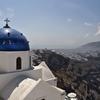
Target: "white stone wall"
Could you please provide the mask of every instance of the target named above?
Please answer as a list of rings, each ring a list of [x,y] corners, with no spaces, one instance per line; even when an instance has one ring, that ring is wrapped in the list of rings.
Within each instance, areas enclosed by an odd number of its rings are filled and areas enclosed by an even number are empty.
[[[14,52],[16,51],[10,52],[5,51],[1,52],[0,50],[0,73],[5,72],[11,72],[16,71],[16,59],[19,57],[21,57],[22,61],[22,69],[21,70],[29,69],[31,67],[30,62],[30,52],[28,51],[20,51]]]

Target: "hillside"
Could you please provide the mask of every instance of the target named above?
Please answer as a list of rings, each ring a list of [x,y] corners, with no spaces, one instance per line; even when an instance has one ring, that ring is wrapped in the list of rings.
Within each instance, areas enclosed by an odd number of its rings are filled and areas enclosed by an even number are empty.
[[[78,95],[79,100],[100,100],[100,59],[99,46],[100,42],[90,43],[82,46],[74,50],[66,50],[62,49],[56,50],[46,50],[48,49],[40,50],[42,49],[34,50],[32,51],[33,57],[33,65],[38,65],[41,61],[45,61],[51,70],[52,70],[56,77],[58,77],[58,87],[59,87],[66,90],[67,94],[68,93],[73,91],[77,93]],[[93,48],[91,49],[86,49],[86,48]],[[98,45],[97,49],[95,46],[97,46]],[[90,99],[85,99],[88,98]],[[81,50],[82,48],[82,52]],[[84,50],[85,49],[85,52]]]

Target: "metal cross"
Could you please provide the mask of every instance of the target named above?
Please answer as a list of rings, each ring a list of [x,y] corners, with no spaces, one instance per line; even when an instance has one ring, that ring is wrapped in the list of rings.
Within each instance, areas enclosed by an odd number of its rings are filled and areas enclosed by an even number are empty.
[[[7,18],[3,21],[5,21],[8,26],[8,23],[11,21]]]

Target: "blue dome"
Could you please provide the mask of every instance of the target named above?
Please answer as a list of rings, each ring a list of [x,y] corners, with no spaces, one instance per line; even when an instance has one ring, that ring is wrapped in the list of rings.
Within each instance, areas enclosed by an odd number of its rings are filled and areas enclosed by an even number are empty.
[[[29,43],[23,34],[9,27],[4,27],[0,29],[0,51],[26,51],[30,50],[29,45]]]

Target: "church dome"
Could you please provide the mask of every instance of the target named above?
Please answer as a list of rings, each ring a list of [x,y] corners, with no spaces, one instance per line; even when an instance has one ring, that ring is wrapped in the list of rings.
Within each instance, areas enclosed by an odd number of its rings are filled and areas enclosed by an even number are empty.
[[[21,33],[17,31],[16,30],[9,27],[6,19],[6,25],[2,28],[0,30],[0,51],[26,51],[30,50],[29,45],[29,43],[26,38],[23,34],[24,33]]]

